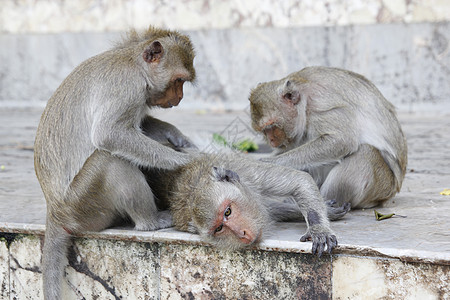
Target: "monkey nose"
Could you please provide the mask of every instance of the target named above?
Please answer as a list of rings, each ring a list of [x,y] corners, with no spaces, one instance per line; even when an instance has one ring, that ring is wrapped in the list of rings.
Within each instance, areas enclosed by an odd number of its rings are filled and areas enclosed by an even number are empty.
[[[254,235],[251,231],[242,230],[240,234],[240,238],[241,242],[242,242],[246,244],[252,244],[256,239]]]

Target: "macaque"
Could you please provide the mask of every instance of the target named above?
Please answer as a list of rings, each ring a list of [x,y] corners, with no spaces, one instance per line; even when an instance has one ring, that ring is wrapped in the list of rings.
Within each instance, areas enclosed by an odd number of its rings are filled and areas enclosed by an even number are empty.
[[[272,165],[236,155],[208,154],[198,154],[195,160],[174,170],[152,169],[144,170],[148,177],[148,181],[158,201],[169,206],[175,227],[180,230],[199,234],[203,240],[223,249],[238,249],[256,244],[262,239],[267,228],[272,222],[305,219],[308,226],[307,232],[300,239],[301,241],[312,240],[312,252],[321,256],[326,247],[329,254],[337,244],[337,240],[330,228],[326,206],[312,177],[305,172],[282,166]],[[285,199],[293,199],[293,203],[284,204]]]
[[[363,76],[346,70],[324,67],[309,67],[279,80],[260,84],[251,91],[250,99],[252,126],[257,132],[263,133],[268,143],[275,149],[274,155],[262,160],[275,164],[292,167],[309,172],[315,180],[324,199],[335,201],[339,205],[348,202],[354,208],[368,208],[373,207],[391,198],[400,191],[405,174],[407,159],[407,147],[406,140],[396,116],[394,106],[386,100],[377,88]]]
[[[172,226],[170,213],[158,211],[152,192],[139,167],[173,169],[190,162],[191,158],[188,154],[175,151],[161,144],[164,140],[168,144],[174,143],[176,147],[193,144],[173,126],[147,115],[149,108],[155,107],[168,108],[178,105],[183,97],[183,83],[195,80],[195,71],[193,65],[194,51],[189,37],[176,32],[151,27],[141,34],[133,31],[119,44],[112,49],[86,60],[73,70],[57,89],[48,102],[40,121],[35,139],[35,170],[47,203],[46,229],[42,263],[45,300],[62,299],[61,287],[67,250],[71,235],[85,231],[97,231],[107,228],[122,218],[131,219],[136,230],[152,230]],[[159,141],[154,140],[143,134],[140,126],[144,119],[148,129]]]

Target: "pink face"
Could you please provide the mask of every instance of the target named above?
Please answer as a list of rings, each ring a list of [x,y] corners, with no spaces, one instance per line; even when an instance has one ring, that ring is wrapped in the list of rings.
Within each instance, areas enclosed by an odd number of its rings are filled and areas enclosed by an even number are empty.
[[[286,135],[283,129],[275,125],[270,125],[263,128],[262,132],[263,132],[267,140],[270,144],[272,147],[276,148],[281,146],[285,143],[286,139]]]
[[[210,229],[210,234],[216,237],[224,236],[229,235],[233,235],[241,242],[247,245],[253,244],[259,240],[261,236],[262,232],[254,232],[250,225],[248,221],[250,218],[241,214],[241,210],[238,205],[230,200],[225,200],[218,209],[216,217],[214,224]]]
[[[181,78],[176,78],[175,80],[171,82],[171,83],[167,89],[163,97],[155,101],[155,106],[156,105],[163,108],[169,108],[175,106],[177,106],[181,101],[183,97],[183,85],[185,81]]]

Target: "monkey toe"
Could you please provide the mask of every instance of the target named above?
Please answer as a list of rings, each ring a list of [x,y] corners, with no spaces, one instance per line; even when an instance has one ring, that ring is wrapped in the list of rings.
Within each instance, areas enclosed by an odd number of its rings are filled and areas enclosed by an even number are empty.
[[[160,211],[158,214],[158,229],[166,228],[174,226],[173,225],[173,223],[172,216],[169,211]]]
[[[135,226],[134,229],[140,231],[151,231],[170,227],[173,227],[172,216],[169,211],[161,211],[155,216],[157,217],[151,220],[143,220],[135,222]]]
[[[331,200],[326,202],[327,206],[327,214],[329,219],[333,221],[338,220],[342,218],[349,212],[351,208],[351,204],[348,202],[340,206],[333,206],[337,204],[335,200]]]

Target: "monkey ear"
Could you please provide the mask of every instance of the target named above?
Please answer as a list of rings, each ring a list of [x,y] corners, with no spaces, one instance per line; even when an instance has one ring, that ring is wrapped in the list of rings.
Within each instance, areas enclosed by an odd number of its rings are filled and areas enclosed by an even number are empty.
[[[231,170],[222,168],[223,167],[215,167],[215,165],[212,169],[212,173],[214,178],[219,181],[234,182],[240,182],[240,179],[237,173]]]
[[[151,45],[146,48],[143,53],[143,59],[148,63],[159,62],[163,55],[163,48],[160,42],[159,41],[155,41],[151,43]]]
[[[283,100],[291,103],[295,105],[299,103],[301,99],[301,96],[299,92],[293,89],[292,85],[293,86],[291,81],[289,80],[288,79],[285,83],[284,88],[285,91],[283,91],[282,98]]]
[[[282,95],[283,100],[284,100],[291,103],[295,105],[299,103],[301,99],[301,96],[299,92],[297,91],[291,91],[293,90],[286,92]]]

